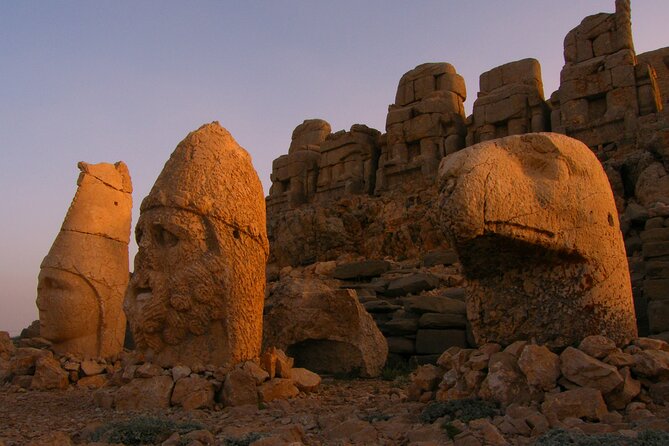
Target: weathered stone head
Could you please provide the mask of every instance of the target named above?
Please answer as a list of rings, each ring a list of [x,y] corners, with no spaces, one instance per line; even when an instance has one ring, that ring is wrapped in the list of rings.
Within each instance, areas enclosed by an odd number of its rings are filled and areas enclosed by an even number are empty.
[[[457,250],[468,282],[467,297],[467,313],[477,343],[494,342],[505,344],[521,339],[538,341],[557,348],[567,346],[590,335],[602,334],[622,345],[637,335],[630,281],[625,252],[612,192],[602,167],[592,152],[582,143],[566,136],[548,133],[534,133],[493,140],[472,146],[444,159],[440,167],[440,203],[443,227]]]
[[[211,364],[224,366],[257,356],[260,352],[265,280],[265,264],[269,250],[266,235],[265,211],[262,187],[247,152],[239,146],[227,130],[214,121],[189,134],[177,147],[166,164],[149,194],[142,203],[135,234],[139,249],[135,259],[135,268],[126,295],[124,306],[138,350],[145,352],[153,361],[165,366],[178,364],[195,365]]]
[[[132,200],[131,196],[132,188],[128,169],[123,162],[92,164],[80,162],[78,166],[81,171],[78,181],[78,188],[60,231],[47,255],[42,262],[38,283],[37,305],[39,310],[41,336],[53,342],[53,350],[60,352],[69,352],[80,357],[108,357],[122,350],[125,332],[125,317],[122,309],[123,297],[128,281],[128,245],[130,233]]]

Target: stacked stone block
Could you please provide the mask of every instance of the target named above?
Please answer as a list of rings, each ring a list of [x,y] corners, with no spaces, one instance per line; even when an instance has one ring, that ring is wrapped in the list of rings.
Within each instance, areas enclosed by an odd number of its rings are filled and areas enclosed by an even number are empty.
[[[457,74],[455,68],[447,63],[426,63],[419,66],[403,75],[399,83],[395,103],[389,106],[386,124],[386,136],[381,152],[375,189],[377,193],[392,189],[404,184],[422,180],[433,183],[441,158],[464,147],[466,132],[463,102],[466,98],[466,90],[463,78]]]
[[[376,172],[379,154],[378,141],[379,131],[360,124],[354,124],[348,133],[343,130],[330,135],[320,147],[320,153],[319,172],[316,193],[319,202],[334,200],[345,196],[357,194],[372,194],[374,190]]]
[[[657,50],[651,51],[637,55],[637,59],[640,64],[648,64],[655,70],[657,86],[658,86],[662,100],[663,109],[669,102],[669,47],[665,47]]]
[[[470,118],[471,122],[467,137],[467,146],[492,139],[531,132],[541,132],[549,130],[550,122],[550,109],[544,98],[540,63],[534,59],[524,59],[500,66],[484,73],[480,77],[480,90],[473,106],[473,114]]]
[[[559,92],[552,99],[555,106],[559,100],[560,113],[554,113],[552,119],[553,130],[566,134],[580,140],[592,148],[602,147],[614,143],[618,146],[623,142],[634,138],[638,116],[658,111],[657,97],[654,93],[654,72],[646,65],[638,65],[632,40],[630,7],[629,0],[617,0],[615,14],[601,13],[587,17],[566,36],[564,46],[565,65],[561,72],[561,82]]]
[[[272,184],[267,202],[268,212],[277,212],[282,210],[296,207],[309,201],[316,193],[319,172],[320,146],[331,132],[330,124],[323,120],[317,119],[306,120],[293,131],[291,144],[287,155],[283,155],[273,161],[271,178]]]

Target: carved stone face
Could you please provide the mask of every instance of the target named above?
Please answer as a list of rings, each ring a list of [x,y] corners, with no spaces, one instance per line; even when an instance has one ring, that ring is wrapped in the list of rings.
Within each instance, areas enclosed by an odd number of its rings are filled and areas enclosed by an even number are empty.
[[[135,260],[135,271],[129,285],[124,304],[138,348],[143,349],[149,348],[156,352],[164,350],[167,346],[180,344],[186,337],[207,334],[212,322],[223,318],[225,304],[228,297],[226,287],[227,269],[217,239],[221,234],[211,220],[189,211],[167,207],[157,207],[141,213],[136,229],[136,237],[139,247]]]
[[[94,290],[81,276],[54,268],[45,267],[40,270],[38,282],[37,306],[39,310],[41,336],[55,343],[84,344],[91,343],[95,346],[100,317],[99,301]]]

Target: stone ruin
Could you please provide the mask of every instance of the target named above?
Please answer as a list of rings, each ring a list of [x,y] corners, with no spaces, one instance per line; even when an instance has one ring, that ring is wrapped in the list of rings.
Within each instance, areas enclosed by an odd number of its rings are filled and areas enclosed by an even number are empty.
[[[57,352],[74,354],[80,357],[108,357],[119,353],[123,349],[126,321],[122,307],[123,297],[128,281],[128,246],[130,234],[132,199],[132,186],[128,170],[124,162],[92,164],[81,162],[77,165],[81,172],[77,182],[78,188],[59,232],[48,254],[41,263],[38,281],[37,304],[40,322],[39,330],[41,336],[52,343],[52,349]]]
[[[374,189],[333,195],[319,194],[316,185],[300,202],[282,202],[274,187],[267,198],[268,236],[271,246],[267,280],[274,282],[286,277],[318,277],[339,280],[339,287],[355,289],[361,303],[369,311],[388,340],[391,357],[412,358],[418,362],[433,361],[440,347],[473,345],[472,324],[467,322],[468,340],[460,312],[450,299],[463,301],[466,282],[461,262],[441,230],[442,220],[438,210],[439,194],[436,166],[463,148],[495,138],[541,131],[561,133],[581,141],[594,153],[604,169],[613,192],[616,209],[611,215],[623,234],[639,334],[669,338],[669,180],[669,112],[664,106],[669,100],[669,51],[665,48],[638,55],[634,52],[629,1],[617,0],[615,12],[588,16],[565,37],[564,65],[559,88],[545,101],[539,63],[533,59],[525,59],[493,68],[480,76],[480,92],[466,121],[462,107],[466,89],[454,67],[446,63],[423,64],[406,73],[400,80],[394,103],[389,106],[385,132],[377,136],[378,157],[375,176],[364,184],[374,184]],[[327,183],[328,179],[320,180],[322,159],[315,155],[310,172],[312,185]],[[349,267],[362,271],[361,275],[338,279],[333,271]],[[386,263],[387,267],[369,274],[360,266],[368,262]],[[630,338],[632,327],[626,326],[617,343]],[[403,291],[388,291],[398,283],[422,284],[396,288]],[[274,186],[278,171],[276,163],[272,174]],[[430,300],[426,309],[415,303]],[[313,149],[320,154],[323,146]]]
[[[137,349],[153,362],[162,366],[186,365],[191,367],[204,365],[229,366],[257,357],[261,348],[265,263],[268,255],[262,187],[247,152],[239,146],[229,133],[214,121],[189,134],[177,147],[166,164],[149,194],[142,203],[136,234],[139,249],[135,259],[135,269],[127,290],[124,305]]]
[[[594,155],[583,143],[562,135],[550,133],[533,133],[493,140],[469,147],[443,160],[440,170],[442,221],[462,264],[464,275],[468,278],[467,315],[477,346],[492,342],[508,345],[516,341],[532,339],[554,349],[561,349],[578,342],[589,335],[605,335],[621,346],[638,337],[628,269],[613,196],[604,171]]]
[[[496,138],[533,132],[541,132],[549,130],[550,120],[550,108],[544,99],[541,69],[538,61],[534,59],[526,59],[508,63],[484,73],[480,76],[480,90],[473,106],[473,113],[469,125],[467,146]]]

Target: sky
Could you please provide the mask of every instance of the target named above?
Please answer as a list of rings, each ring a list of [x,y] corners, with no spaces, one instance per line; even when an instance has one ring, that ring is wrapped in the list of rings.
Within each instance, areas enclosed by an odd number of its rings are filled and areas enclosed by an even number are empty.
[[[5,197],[0,208],[0,329],[15,335],[38,316],[35,304],[38,268],[57,234],[76,190],[77,162],[124,162],[129,166],[134,188],[133,223],[138,217],[138,208],[179,140],[204,123],[218,120],[251,155],[267,194],[272,160],[287,152],[293,127],[310,118],[325,118],[336,132],[358,122],[383,131],[388,104],[392,103],[400,76],[424,62],[450,62],[465,79],[469,96],[464,106],[470,114],[481,73],[507,62],[532,57],[541,62],[546,98],[557,88],[563,60],[563,37],[587,15],[614,10],[614,0],[415,0],[284,0],[210,1],[132,0],[67,1],[0,0],[0,187]],[[633,31],[637,53],[669,46],[669,0],[635,0],[632,5]],[[137,246],[131,243],[131,263]]]

